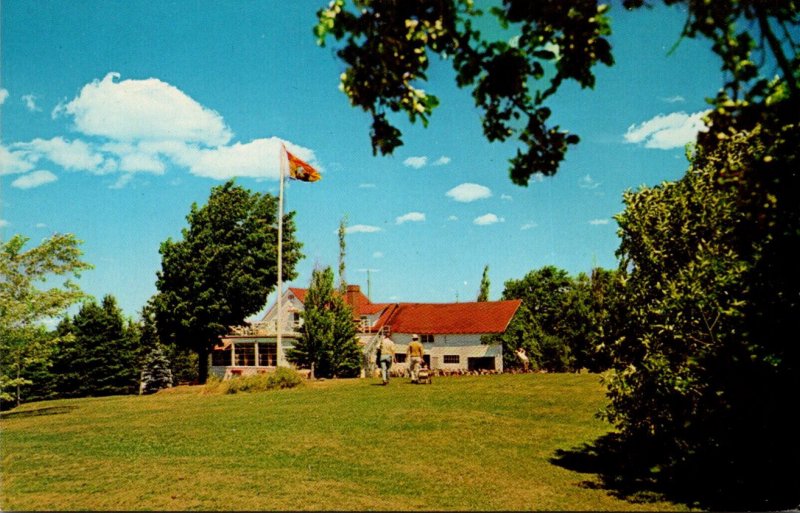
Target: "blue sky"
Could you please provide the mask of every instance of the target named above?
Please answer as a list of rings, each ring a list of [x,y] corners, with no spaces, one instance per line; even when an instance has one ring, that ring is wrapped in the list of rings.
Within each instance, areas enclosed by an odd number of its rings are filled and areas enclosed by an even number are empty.
[[[368,287],[373,301],[444,302],[475,299],[484,265],[490,265],[491,299],[499,298],[505,282],[548,264],[575,274],[597,267],[616,268],[617,226],[611,217],[622,210],[622,191],[681,177],[687,167],[684,145],[695,136],[706,101],[721,86],[722,74],[706,43],[685,40],[671,53],[685,18],[680,9],[659,8],[628,13],[616,4],[612,9],[616,66],[598,68],[595,90],[565,86],[551,104],[554,122],[581,136],[556,176],[532,180],[528,187],[513,186],[506,170],[516,145],[486,142],[469,91],[456,88],[449,62],[434,62],[424,89],[442,99],[427,129],[399,120],[405,143],[390,157],[373,157],[368,137],[370,117],[350,107],[337,85],[343,69],[330,46],[319,48],[311,31],[323,1],[119,0],[4,0],[0,1],[0,233],[4,239],[19,232],[37,243],[54,232],[74,232],[84,243],[85,259],[96,267],[80,278],[82,289],[98,298],[113,293],[127,314],[134,317],[155,290],[155,275],[160,266],[159,243],[179,236],[192,202],[204,203],[212,187],[233,176],[248,189],[278,194],[276,145],[284,139],[296,154],[321,168],[321,182],[287,184],[286,209],[296,211],[297,237],[305,245],[294,286],[307,287],[314,265],[338,266],[338,222],[348,216],[346,281]]]

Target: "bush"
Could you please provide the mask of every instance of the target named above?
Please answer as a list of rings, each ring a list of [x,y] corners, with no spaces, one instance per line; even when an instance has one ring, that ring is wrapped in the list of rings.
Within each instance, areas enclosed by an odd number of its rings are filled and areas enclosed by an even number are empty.
[[[283,367],[278,367],[275,371],[270,373],[253,375],[238,377],[223,381],[219,378],[215,376],[210,376],[205,386],[206,393],[233,394],[243,392],[259,392],[280,389],[293,388],[299,385],[304,381],[302,376],[294,369]]]
[[[610,404],[605,414],[638,449],[628,451],[650,456],[649,465],[673,480],[713,492],[723,501],[750,509],[780,509],[797,505],[800,449],[793,415],[800,388],[798,345],[790,334],[800,309],[796,263],[788,261],[790,242],[797,243],[800,227],[798,174],[794,154],[800,140],[800,129],[792,125],[792,145],[758,129],[730,137],[716,149],[698,152],[689,171],[681,180],[625,194],[626,211],[617,217],[621,229],[620,270],[625,276],[623,325],[619,329],[620,336],[610,348],[614,371],[607,380]]]

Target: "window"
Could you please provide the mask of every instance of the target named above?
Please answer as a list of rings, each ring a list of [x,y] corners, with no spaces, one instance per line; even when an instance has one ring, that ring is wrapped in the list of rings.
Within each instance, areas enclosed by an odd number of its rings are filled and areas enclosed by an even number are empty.
[[[397,363],[402,363],[406,362],[406,354],[404,353],[397,353],[396,352],[395,357]]]
[[[294,328],[298,328],[302,326],[301,316],[299,312],[295,312],[294,311],[292,320]]]
[[[460,355],[444,355],[443,358],[443,362],[446,364],[460,364]]]
[[[259,343],[259,359],[258,366],[276,366],[277,362],[277,343]]]
[[[255,347],[253,343],[240,343],[235,345],[235,365],[240,366],[255,366]]]
[[[231,366],[231,352],[229,348],[222,350],[216,350],[212,352],[212,366]]]
[[[434,343],[434,335],[430,334],[421,334],[420,339],[421,343],[425,344],[426,343]]]

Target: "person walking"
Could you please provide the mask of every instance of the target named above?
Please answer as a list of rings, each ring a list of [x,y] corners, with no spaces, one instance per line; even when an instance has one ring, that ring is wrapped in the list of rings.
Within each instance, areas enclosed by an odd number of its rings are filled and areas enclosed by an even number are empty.
[[[382,384],[387,385],[390,377],[389,372],[392,365],[395,361],[395,344],[390,338],[385,336],[381,341],[378,351],[379,351],[379,364],[381,372]]]
[[[516,351],[516,355],[519,361],[522,368],[523,372],[527,373],[529,370],[530,361],[523,347],[520,346]]]
[[[407,353],[409,360],[409,371],[412,383],[418,383],[419,379],[419,371],[424,355],[424,347],[419,341],[419,336],[416,334],[412,334],[412,339],[407,348]]]

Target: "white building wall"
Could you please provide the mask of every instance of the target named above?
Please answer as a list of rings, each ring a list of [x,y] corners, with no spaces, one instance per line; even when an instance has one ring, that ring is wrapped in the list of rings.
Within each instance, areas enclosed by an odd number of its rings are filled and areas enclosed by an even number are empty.
[[[282,298],[281,311],[281,323],[283,327],[282,333],[295,332],[302,324],[303,321],[301,317],[298,323],[295,322],[295,313],[299,313],[303,311],[303,305],[294,295],[287,291]],[[272,330],[276,330],[277,326],[277,305],[274,305],[264,316],[260,322],[268,325]]]
[[[467,370],[469,358],[493,358],[495,370],[503,372],[502,345],[486,345],[481,343],[482,334],[438,334],[433,336],[433,343],[423,343],[425,354],[430,356],[432,369],[459,370]],[[396,353],[406,353],[408,345],[411,341],[411,334],[399,333],[392,333],[391,338],[396,345]],[[458,356],[458,363],[445,363],[445,356]]]

